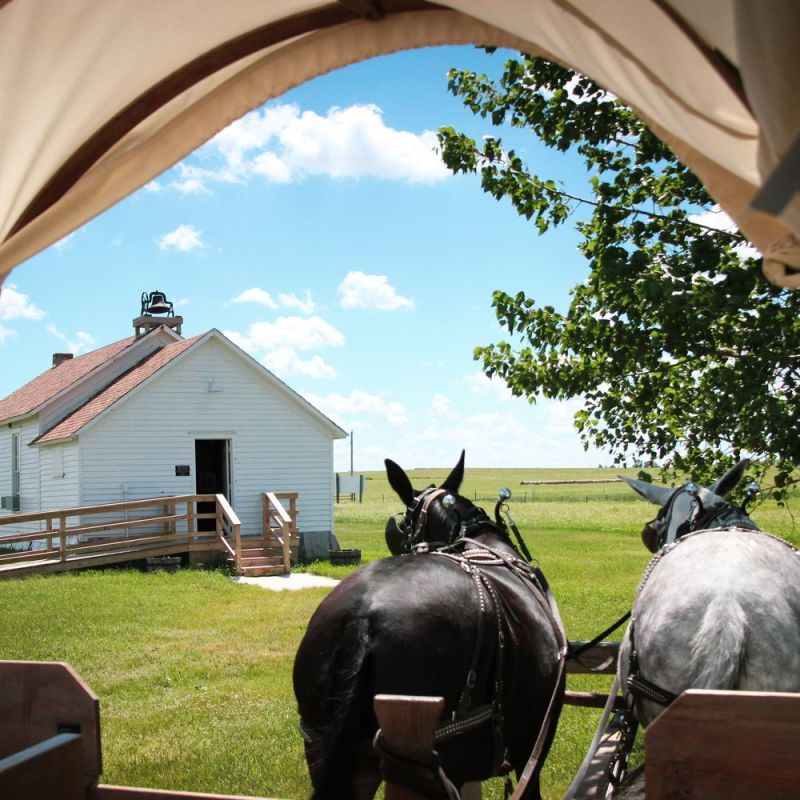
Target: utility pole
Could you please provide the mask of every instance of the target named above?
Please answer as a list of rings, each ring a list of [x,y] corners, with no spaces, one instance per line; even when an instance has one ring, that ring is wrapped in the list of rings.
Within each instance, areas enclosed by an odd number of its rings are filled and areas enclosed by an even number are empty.
[[[351,429],[350,438],[350,473],[351,477],[354,473],[353,464],[353,432]]]

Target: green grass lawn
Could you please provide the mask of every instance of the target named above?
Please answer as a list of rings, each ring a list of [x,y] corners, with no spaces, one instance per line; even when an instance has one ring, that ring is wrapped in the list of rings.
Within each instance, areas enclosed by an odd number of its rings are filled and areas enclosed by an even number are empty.
[[[110,570],[0,582],[3,629],[0,659],[67,660],[100,697],[105,782],[135,786],[254,795],[298,800],[310,794],[290,684],[293,656],[311,613],[326,593],[322,589],[277,593],[231,582],[223,572],[194,570],[150,574],[127,570]],[[542,487],[522,487],[519,480],[552,479],[565,471],[521,470],[468,470],[463,492],[491,510],[491,496],[501,484],[515,491],[511,509],[532,553],[541,563],[557,597],[570,639],[591,637],[627,609],[649,556],[639,541],[639,530],[655,509],[637,500],[630,490],[619,484]],[[337,535],[343,547],[361,549],[365,561],[384,556],[383,529],[387,516],[402,509],[384,479],[371,474],[364,504],[345,502],[336,507]],[[599,712],[566,708],[544,775],[545,797],[561,797],[589,743]],[[766,529],[798,542],[786,510],[760,510],[754,518]],[[611,683],[607,677],[570,677],[570,688],[603,690]],[[442,480],[445,470],[415,470],[410,474],[415,487]],[[315,564],[309,570],[342,577],[352,568]],[[485,789],[486,798],[503,797],[497,780]],[[587,478],[602,475],[590,469]]]

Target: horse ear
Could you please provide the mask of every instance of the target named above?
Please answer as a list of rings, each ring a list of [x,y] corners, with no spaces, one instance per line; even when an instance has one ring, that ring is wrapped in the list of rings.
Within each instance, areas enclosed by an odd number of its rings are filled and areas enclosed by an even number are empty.
[[[742,459],[720,478],[707,488],[711,491],[718,495],[723,497],[733,490],[743,477],[745,471],[749,465],[749,459]]]
[[[459,488],[463,480],[464,474],[465,451],[463,449],[459,461],[448,476],[440,488],[444,489],[454,494],[458,494]]]
[[[385,466],[389,483],[401,500],[407,507],[412,504],[414,497],[414,491],[407,475],[401,467],[389,459],[385,459]]]
[[[663,507],[669,499],[673,491],[672,489],[655,485],[641,480],[630,478],[624,475],[618,475],[619,478],[625,482],[644,499],[652,503]]]

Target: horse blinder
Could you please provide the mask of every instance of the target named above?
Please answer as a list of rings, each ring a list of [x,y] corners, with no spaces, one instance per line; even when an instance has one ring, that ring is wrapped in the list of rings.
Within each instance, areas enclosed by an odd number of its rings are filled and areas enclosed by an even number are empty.
[[[641,534],[641,539],[648,551],[655,554],[659,549],[659,537],[653,525],[654,520],[643,527]]]

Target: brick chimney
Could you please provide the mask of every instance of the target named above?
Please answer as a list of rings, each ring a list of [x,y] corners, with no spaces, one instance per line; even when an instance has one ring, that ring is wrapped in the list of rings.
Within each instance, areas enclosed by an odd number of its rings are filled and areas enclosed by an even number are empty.
[[[73,353],[54,353],[52,359],[52,366],[55,367],[59,366],[60,364],[73,358]]]

